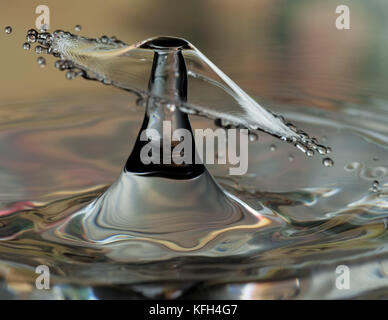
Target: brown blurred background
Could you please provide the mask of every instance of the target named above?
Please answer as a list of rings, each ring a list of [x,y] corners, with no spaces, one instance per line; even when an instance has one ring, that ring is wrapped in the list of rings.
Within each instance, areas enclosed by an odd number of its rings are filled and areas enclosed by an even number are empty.
[[[69,81],[52,67],[54,59],[48,56],[47,67],[43,69],[36,64],[37,54],[22,49],[27,28],[34,27],[36,17],[35,8],[42,3],[50,7],[51,31],[60,28],[74,32],[74,25],[82,24],[82,35],[93,37],[104,35],[113,35],[130,44],[156,35],[169,35],[183,37],[193,43],[243,88],[251,94],[269,101],[298,105],[333,108],[349,103],[380,104],[380,99],[386,99],[387,70],[387,50],[388,2],[384,0],[336,0],[199,0],[193,1],[171,0],[107,0],[60,1],[2,0],[0,4],[0,19],[2,27],[0,61],[0,94],[1,104],[43,99],[77,92],[82,94],[105,91],[112,94],[116,89],[81,80]],[[335,27],[336,7],[343,3],[350,7],[351,29],[339,31]],[[13,32],[10,36],[4,32],[5,25],[13,26]]]

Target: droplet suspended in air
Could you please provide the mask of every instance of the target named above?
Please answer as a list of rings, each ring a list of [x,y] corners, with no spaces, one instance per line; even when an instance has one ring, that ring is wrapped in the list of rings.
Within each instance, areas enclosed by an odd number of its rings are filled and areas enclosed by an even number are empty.
[[[26,38],[27,42],[35,43],[36,41],[36,36],[33,34],[28,34]]]
[[[276,151],[277,148],[276,145],[275,146],[274,144],[270,145],[270,149],[269,147],[270,151]]]
[[[255,133],[251,133],[253,132],[249,133],[248,137],[250,142],[253,142],[258,140],[258,135]]]
[[[31,46],[30,43],[26,42],[23,44],[23,49],[28,50],[30,50]]]
[[[77,73],[75,71],[71,70],[70,70],[66,72],[66,77],[69,81],[70,80],[74,79],[77,75]]]
[[[312,157],[314,154],[314,150],[310,149],[309,148],[306,152],[306,156],[308,157]]]
[[[82,30],[82,26],[78,24],[74,27],[75,31],[81,31]]]
[[[39,57],[37,60],[38,64],[42,67],[45,67],[46,65],[46,61],[44,57]]]
[[[324,158],[322,161],[323,165],[326,167],[332,167],[334,165],[334,161],[330,158]]]
[[[5,33],[10,34],[12,33],[12,27],[10,26],[6,26],[5,29]]]
[[[372,184],[372,189],[371,187],[372,192],[373,192],[377,193],[379,190],[379,182],[376,180],[374,180]]]

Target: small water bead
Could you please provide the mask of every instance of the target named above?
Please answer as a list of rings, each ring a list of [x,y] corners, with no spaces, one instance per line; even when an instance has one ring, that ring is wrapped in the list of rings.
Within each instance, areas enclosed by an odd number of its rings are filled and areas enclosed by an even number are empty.
[[[328,154],[332,152],[332,151],[331,147],[326,147],[326,153]]]
[[[36,41],[36,36],[32,34],[28,34],[30,35],[27,35],[26,39],[28,42],[35,43]]]
[[[324,155],[327,153],[327,148],[325,146],[321,145],[317,145],[316,147],[316,151],[317,150],[319,154]]]
[[[40,32],[46,32],[49,28],[48,24],[42,24],[40,28]]]
[[[5,33],[10,34],[12,33],[12,27],[10,26],[6,26],[5,29]]]
[[[44,57],[38,57],[37,61],[38,63],[41,67],[45,67],[46,65],[46,61]]]
[[[275,146],[274,144],[270,145],[270,149],[269,147],[270,151],[276,151],[277,148],[276,145]]]
[[[372,184],[373,187],[379,187],[379,181],[378,180],[374,180]]]
[[[109,41],[109,37],[105,35],[103,35],[100,39],[102,43],[108,43]]]
[[[77,72],[72,70],[70,70],[66,72],[66,79],[71,80],[77,77]]]
[[[293,162],[295,158],[291,153],[288,157],[289,162]]]
[[[372,189],[371,187],[372,192],[373,192],[377,193],[379,190],[379,182],[376,180],[374,180],[372,184]]]
[[[30,50],[31,46],[30,43],[26,42],[23,44],[23,49],[28,50]]]
[[[330,158],[324,158],[322,161],[323,165],[326,167],[332,167],[334,165],[334,161]]]
[[[61,71],[68,69],[73,69],[74,67],[71,61],[67,60],[57,60],[55,63],[55,68],[59,69]]]
[[[81,31],[82,30],[82,26],[78,24],[74,27],[75,31]]]
[[[38,54],[42,53],[42,51],[43,47],[39,45],[35,47],[35,52]]]
[[[299,142],[295,144],[296,147],[304,153],[306,153],[307,149],[306,146]]]
[[[306,156],[308,157],[312,157],[314,154],[314,150],[310,149],[309,148],[306,152]]]
[[[38,34],[38,32],[34,29],[30,29],[27,31],[27,35],[32,35],[37,36]]]
[[[248,138],[250,142],[254,142],[258,140],[258,135],[252,132],[250,132],[248,136]]]

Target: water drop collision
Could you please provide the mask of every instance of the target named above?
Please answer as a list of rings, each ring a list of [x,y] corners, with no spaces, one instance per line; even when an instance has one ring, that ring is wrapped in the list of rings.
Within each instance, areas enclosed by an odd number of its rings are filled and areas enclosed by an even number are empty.
[[[219,125],[226,127],[245,127],[254,132],[258,130],[263,131],[294,145],[308,156],[312,156],[314,150],[319,151],[315,154],[323,155],[329,152],[329,148],[318,144],[317,139],[309,136],[306,132],[297,129],[292,123],[286,122],[283,117],[269,112],[261,106],[239,87],[192,44],[183,39],[168,37],[151,38],[129,46],[115,37],[102,36],[101,38],[93,39],[80,36],[61,30],[56,30],[52,34],[31,29],[27,33],[27,41],[34,43],[38,42],[38,54],[47,53],[59,58],[55,65],[61,71],[66,70],[75,71],[65,76],[70,79],[80,76],[129,91],[139,96],[139,100],[145,100],[151,97],[166,107],[172,105],[185,113],[200,115],[216,120]],[[184,58],[189,78],[189,95],[187,100],[183,100],[178,97],[171,98],[152,92],[148,89],[148,76],[153,60],[154,48],[150,47],[149,43],[167,43],[171,41],[181,41],[185,44],[180,49]]]
[[[252,237],[263,227],[271,223],[269,218],[259,210],[255,210],[221,188],[211,176],[203,164],[160,164],[144,165],[140,159],[140,151],[147,142],[141,141],[140,134],[118,180],[100,196],[85,207],[72,214],[65,222],[56,227],[51,241],[71,240],[74,246],[109,248],[109,258],[116,261],[128,263],[155,261],[190,255],[197,255],[213,257],[240,255],[254,249],[241,238]],[[129,47],[117,39],[104,36],[99,39],[89,39],[58,30],[52,34],[45,32],[40,33],[30,29],[27,34],[27,41],[40,44],[34,49],[39,53],[48,53],[60,58],[54,65],[60,70],[68,70],[65,77],[72,79],[80,75],[88,79],[97,80],[137,94],[147,107],[140,133],[146,128],[156,129],[163,138],[162,124],[166,119],[172,122],[173,130],[182,128],[191,131],[188,115],[193,113],[220,120],[223,126],[242,126],[254,130],[261,130],[296,145],[309,156],[313,155],[313,149],[326,148],[318,145],[316,140],[285,121],[283,117],[271,114],[259,105],[186,40],[168,37],[153,38]],[[206,95],[205,88],[210,86],[229,100],[230,105],[219,105]],[[188,76],[191,76],[196,85],[190,88],[203,92],[203,101],[188,102]],[[147,81],[147,88],[140,87],[152,60],[151,75]],[[196,154],[194,141],[192,141],[192,155]],[[204,67],[211,75],[201,73]],[[178,199],[172,206],[169,199]]]

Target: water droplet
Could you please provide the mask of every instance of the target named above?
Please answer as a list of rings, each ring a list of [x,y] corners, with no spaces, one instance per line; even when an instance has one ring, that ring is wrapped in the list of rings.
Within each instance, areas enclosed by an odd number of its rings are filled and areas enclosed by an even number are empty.
[[[44,57],[38,57],[37,61],[38,63],[41,67],[45,67],[46,63],[46,61]]]
[[[306,156],[311,157],[314,155],[314,150],[310,149],[309,148],[306,152]]]
[[[10,26],[6,26],[5,29],[5,33],[10,34],[12,33],[12,27]]]
[[[327,153],[327,150],[325,146],[321,145],[317,145],[316,148],[319,154],[324,155]]]
[[[40,32],[46,32],[49,28],[50,27],[46,24],[42,24],[40,28]]]
[[[322,161],[323,165],[326,167],[332,167],[334,165],[334,161],[330,158],[324,158]]]
[[[372,186],[371,190],[376,193],[377,191],[378,193],[379,187],[379,182],[376,180],[374,180],[372,184]]]
[[[258,140],[258,135],[254,133],[250,132],[248,136],[250,142],[253,142]]]
[[[82,26],[78,24],[74,27],[75,31],[81,31],[82,30]]]
[[[39,45],[35,47],[35,52],[38,54],[42,53],[42,51],[43,47]]]
[[[270,145],[270,149],[269,147],[270,151],[275,151],[277,149],[276,145],[275,146],[274,144]]]
[[[328,154],[332,152],[332,151],[331,147],[327,147],[326,150],[327,155]]]
[[[293,162],[295,158],[291,153],[288,157],[288,160],[291,162]]]
[[[23,44],[23,48],[26,50],[30,50],[31,46],[30,43],[26,42]]]
[[[75,71],[71,70],[70,70],[66,72],[66,77],[69,81],[70,80],[74,79],[77,75],[77,73]]]
[[[109,39],[110,38],[105,35],[103,35],[100,39],[102,43],[108,43]]]
[[[32,34],[28,34],[30,35],[27,35],[26,40],[29,42],[35,43],[36,41],[36,36]]]
[[[306,153],[307,149],[303,144],[298,142],[297,144],[296,142],[296,147],[304,153]]]
[[[27,31],[27,35],[32,35],[37,36],[38,32],[34,29],[30,29]]]

